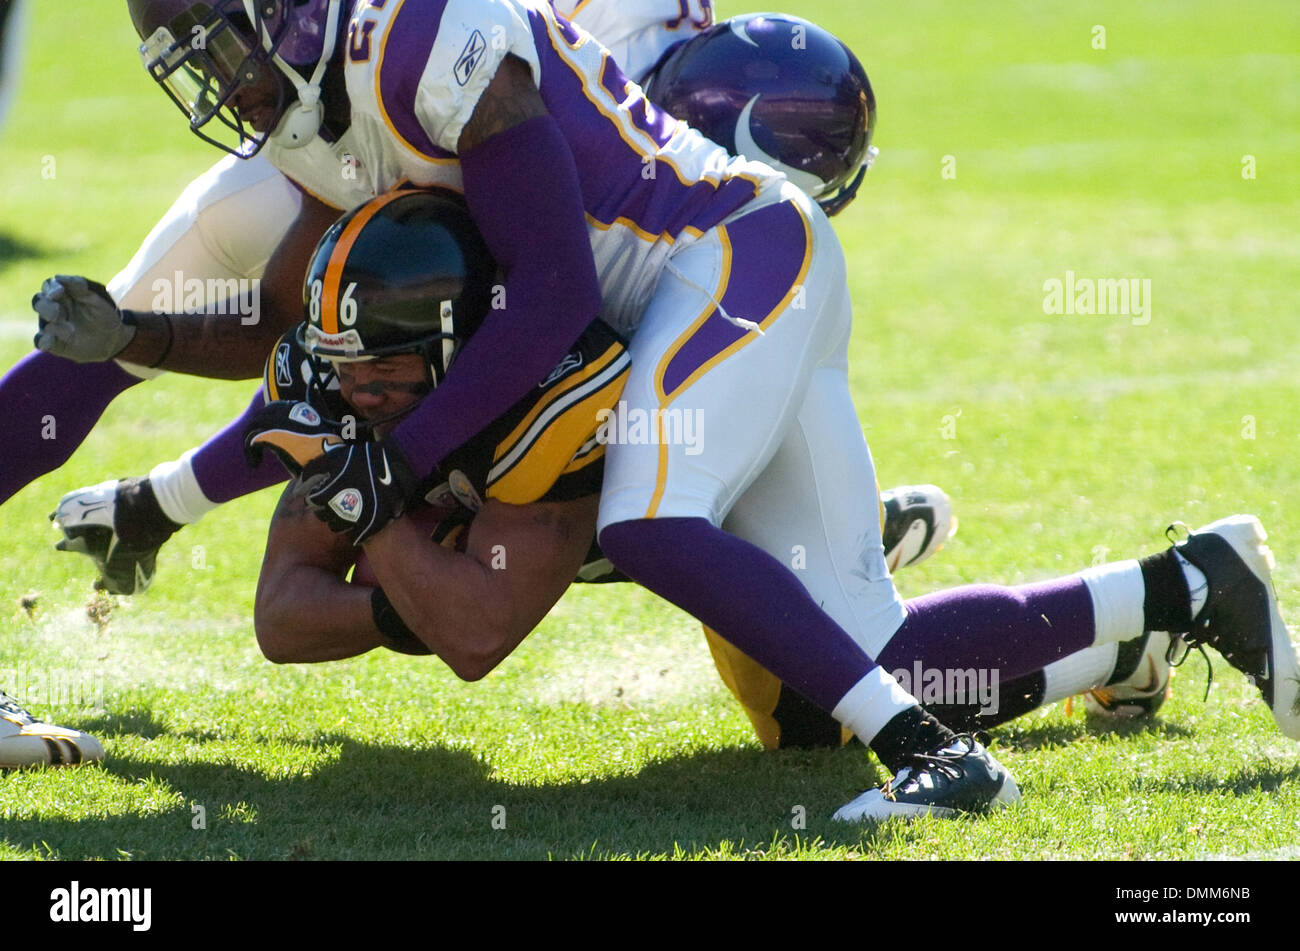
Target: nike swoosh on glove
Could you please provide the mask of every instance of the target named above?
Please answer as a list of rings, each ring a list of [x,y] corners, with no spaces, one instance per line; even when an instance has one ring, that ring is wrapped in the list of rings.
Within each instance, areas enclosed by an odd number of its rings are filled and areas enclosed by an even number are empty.
[[[330,449],[304,466],[294,493],[304,498],[316,515],[335,532],[346,533],[354,545],[360,545],[404,512],[410,499],[416,494],[418,483],[406,459],[395,445],[378,442],[348,444]]]
[[[282,400],[268,403],[254,415],[245,431],[244,454],[249,466],[255,468],[261,464],[264,450],[269,449],[276,455],[292,477],[297,477],[308,463],[332,448],[343,445],[344,441],[337,427],[325,421],[310,403]]]
[[[136,335],[137,327],[123,322],[123,315],[103,284],[82,277],[59,275],[45,281],[40,291],[32,299],[32,306],[38,316],[39,329],[33,344],[40,350],[80,363],[104,362],[118,355]]]

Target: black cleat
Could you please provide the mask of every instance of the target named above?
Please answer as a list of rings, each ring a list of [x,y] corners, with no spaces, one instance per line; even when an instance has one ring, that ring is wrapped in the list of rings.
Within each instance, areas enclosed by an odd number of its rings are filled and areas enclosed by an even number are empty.
[[[1193,649],[1205,643],[1215,648],[1228,662],[1251,678],[1261,692],[1283,734],[1300,740],[1300,669],[1290,637],[1279,610],[1271,579],[1274,557],[1264,542],[1268,536],[1255,516],[1239,515],[1216,521],[1193,533],[1175,549],[1205,574],[1208,586],[1207,601],[1183,639]]]
[[[870,790],[838,810],[832,818],[842,822],[876,821],[897,817],[908,818],[929,815],[946,818],[965,813],[983,813],[1020,801],[1018,787],[1008,771],[981,745],[968,735],[960,735],[943,748],[928,753],[915,755],[916,765],[906,766],[882,788]]]

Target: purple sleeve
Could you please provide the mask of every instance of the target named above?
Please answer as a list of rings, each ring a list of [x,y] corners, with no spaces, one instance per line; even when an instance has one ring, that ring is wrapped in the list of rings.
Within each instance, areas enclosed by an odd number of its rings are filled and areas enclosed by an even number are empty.
[[[393,436],[418,475],[430,474],[443,458],[508,410],[551,371],[599,312],[601,299],[576,166],[571,151],[553,117],[538,116],[495,135],[461,156],[466,201],[473,217],[505,275],[505,308],[491,310],[480,328],[458,355],[451,373],[395,431]]]

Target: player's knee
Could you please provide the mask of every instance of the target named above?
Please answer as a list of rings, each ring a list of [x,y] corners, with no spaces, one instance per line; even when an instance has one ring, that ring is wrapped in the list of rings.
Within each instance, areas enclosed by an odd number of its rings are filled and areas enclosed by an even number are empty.
[[[616,568],[626,573],[629,567],[633,567],[639,564],[638,554],[642,550],[644,538],[647,534],[653,534],[653,519],[632,519],[618,522],[604,527],[598,532],[598,542],[605,555]]]

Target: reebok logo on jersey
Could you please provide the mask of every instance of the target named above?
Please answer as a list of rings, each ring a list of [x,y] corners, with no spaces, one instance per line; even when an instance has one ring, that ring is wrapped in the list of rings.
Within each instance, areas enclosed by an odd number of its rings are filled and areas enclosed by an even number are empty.
[[[482,60],[487,48],[486,41],[480,31],[474,30],[453,69],[454,74],[459,85],[465,86]]]
[[[293,385],[293,377],[289,361],[291,353],[291,347],[289,343],[283,342],[278,345],[275,357],[275,379],[278,387],[289,387]]]
[[[566,355],[563,359],[539,385],[540,390],[545,388],[571,371],[581,366],[583,362],[583,358],[581,352],[572,352]]]
[[[360,492],[352,487],[340,492],[330,500],[329,507],[341,518],[347,521],[355,523],[359,520],[363,505],[363,501]]]

